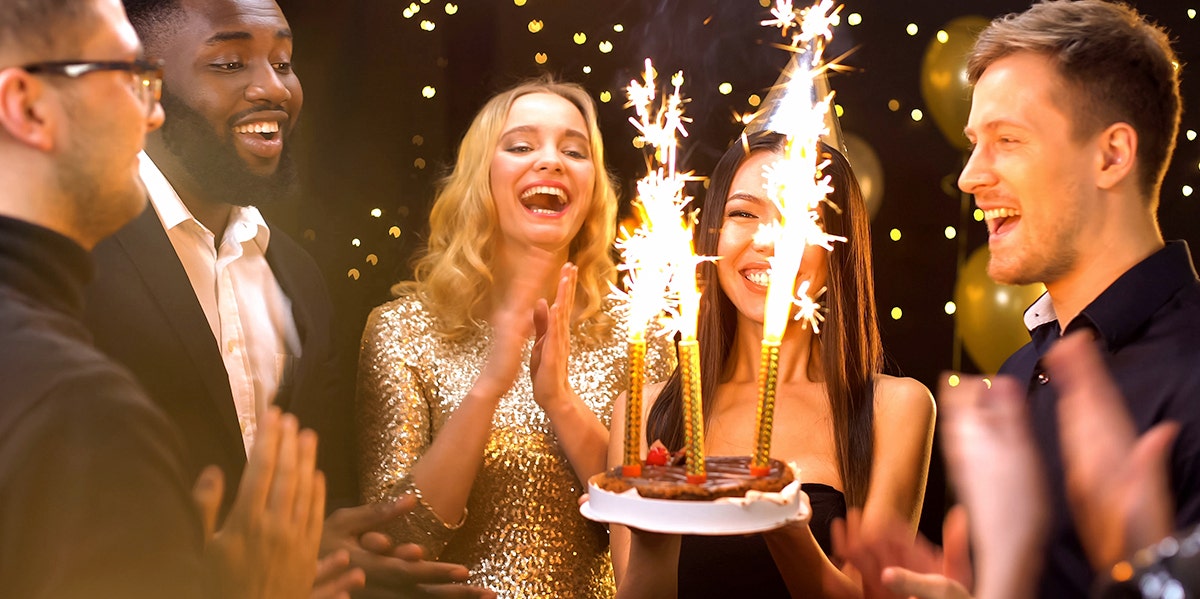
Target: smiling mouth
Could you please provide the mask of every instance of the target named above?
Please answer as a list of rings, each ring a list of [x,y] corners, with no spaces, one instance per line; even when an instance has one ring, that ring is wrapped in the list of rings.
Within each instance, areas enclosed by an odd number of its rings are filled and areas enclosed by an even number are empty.
[[[770,280],[770,275],[769,271],[761,270],[748,270],[742,272],[742,276],[748,281],[753,284],[764,288],[768,287]]]
[[[550,186],[534,186],[523,192],[520,197],[521,204],[530,212],[535,214],[556,215],[562,213],[566,208],[568,201],[565,191],[561,188]]]
[[[260,122],[253,122],[233,127],[234,133],[249,135],[256,134],[260,135],[262,139],[269,140],[275,139],[280,130],[279,123],[275,121],[262,121]]]
[[[989,234],[995,234],[1000,233],[1007,229],[1006,224],[1017,221],[1021,215],[1020,210],[1012,208],[996,208],[983,211],[984,217],[989,229]]]

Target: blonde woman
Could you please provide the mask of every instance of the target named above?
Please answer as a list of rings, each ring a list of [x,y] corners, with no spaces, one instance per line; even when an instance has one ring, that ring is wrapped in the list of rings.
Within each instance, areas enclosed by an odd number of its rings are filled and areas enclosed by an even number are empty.
[[[418,540],[431,555],[469,567],[472,583],[491,588],[503,597],[610,597],[614,591],[606,530],[581,518],[576,504],[588,477],[604,468],[612,401],[624,386],[626,365],[623,325],[612,301],[605,298],[616,271],[611,257],[617,202],[605,165],[593,102],[580,86],[543,79],[523,83],[492,98],[476,116],[461,144],[455,167],[443,184],[432,208],[428,249],[415,265],[415,279],[396,286],[398,298],[373,310],[362,340],[358,384],[362,439],[362,482],[367,501],[411,493],[419,497],[419,509],[396,525],[397,538]],[[651,380],[665,378],[668,366],[658,345],[650,350]]]

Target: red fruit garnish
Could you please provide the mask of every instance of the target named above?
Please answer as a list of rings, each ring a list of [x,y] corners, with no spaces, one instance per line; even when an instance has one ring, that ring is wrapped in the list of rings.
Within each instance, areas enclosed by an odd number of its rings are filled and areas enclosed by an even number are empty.
[[[666,448],[660,445],[656,445],[649,448],[645,462],[647,465],[664,466],[669,462],[670,454]]]

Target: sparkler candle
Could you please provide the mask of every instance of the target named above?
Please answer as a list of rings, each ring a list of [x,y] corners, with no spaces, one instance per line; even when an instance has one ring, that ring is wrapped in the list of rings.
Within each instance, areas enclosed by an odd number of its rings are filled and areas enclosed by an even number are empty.
[[[834,10],[832,0],[821,0],[805,10],[794,10],[791,0],[778,0],[771,20],[763,21],[763,25],[779,27],[785,38],[794,27],[789,47],[799,58],[790,63],[766,104],[763,128],[782,133],[787,137],[781,158],[764,168],[766,194],[780,212],[780,220],[762,226],[755,237],[755,242],[774,246],[774,255],[769,258],[770,274],[766,300],[758,387],[757,432],[751,472],[759,477],[767,474],[774,414],[780,346],[793,308],[798,307],[796,318],[817,333],[820,319],[819,307],[805,282],[796,289],[796,277],[805,251],[827,251],[832,249],[831,242],[845,239],[826,234],[820,225],[820,207],[832,189],[821,171],[824,164],[819,155],[818,142],[830,132],[826,122],[832,93],[815,98],[816,82],[825,72],[821,54],[832,35],[831,26],[840,7]]]
[[[681,334],[680,361],[684,377],[685,425],[689,481],[704,481],[703,424],[701,420],[699,367],[696,339],[699,298],[695,271],[699,260],[694,253],[691,233],[696,216],[685,209],[691,198],[684,196],[684,183],[692,177],[676,172],[677,135],[686,136],[679,89],[683,82],[682,72],[672,77],[673,90],[655,110],[655,74],[651,61],[647,58],[643,84],[632,80],[628,89],[630,104],[635,107],[637,117],[629,120],[640,133],[635,140],[655,148],[650,171],[637,185],[638,197],[633,201],[641,225],[633,232],[625,232],[618,244],[623,260],[625,291],[614,290],[614,296],[625,299],[630,311],[630,388],[626,414],[623,468],[624,476],[640,475],[640,457],[644,340],[645,330],[651,319],[666,312],[663,334]]]

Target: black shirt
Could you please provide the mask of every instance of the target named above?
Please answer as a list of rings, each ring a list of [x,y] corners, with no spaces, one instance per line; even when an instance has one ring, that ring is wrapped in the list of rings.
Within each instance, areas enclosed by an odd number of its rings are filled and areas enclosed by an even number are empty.
[[[91,275],[91,260],[84,250],[66,237],[22,221],[0,216],[0,594],[6,597],[107,598],[198,597],[201,593],[202,528],[181,469],[181,444],[163,415],[151,404],[129,374],[93,347],[80,320],[83,287]]]
[[[1200,322],[1200,285],[1185,241],[1172,242],[1126,272],[1095,299],[1067,327],[1067,333],[1086,328],[1094,330],[1106,362],[1125,399],[1139,434],[1164,421],[1177,421],[1181,426],[1170,460],[1171,486],[1176,504],[1176,528],[1200,521]],[[1057,393],[1040,360],[1060,337],[1060,324],[1051,319],[1031,329],[1032,340],[1009,358],[999,371],[1027,384],[1029,405],[1035,433],[1046,466],[1052,505],[1051,525],[1039,595],[1046,599],[1087,597],[1094,575],[1083,551],[1067,507],[1063,483],[1064,477],[1058,434]],[[1044,297],[1026,312],[1027,323],[1049,307]]]

